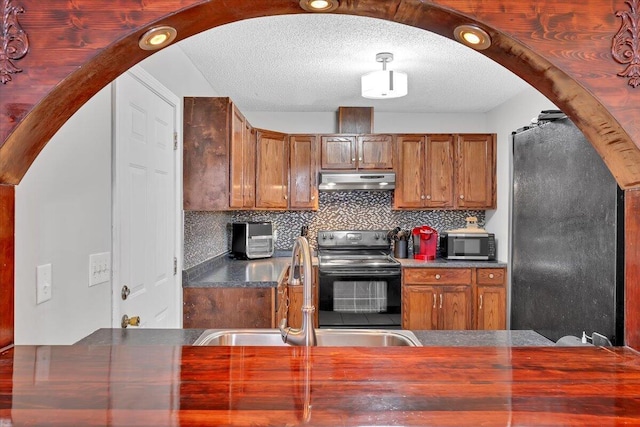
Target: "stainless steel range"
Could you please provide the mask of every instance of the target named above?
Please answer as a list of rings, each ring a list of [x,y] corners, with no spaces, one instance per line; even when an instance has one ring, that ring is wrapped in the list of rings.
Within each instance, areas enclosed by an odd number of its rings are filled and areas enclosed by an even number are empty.
[[[388,230],[324,230],[318,232],[317,243],[319,262],[319,327],[401,328],[401,278],[400,263],[391,256],[390,242],[387,238]]]

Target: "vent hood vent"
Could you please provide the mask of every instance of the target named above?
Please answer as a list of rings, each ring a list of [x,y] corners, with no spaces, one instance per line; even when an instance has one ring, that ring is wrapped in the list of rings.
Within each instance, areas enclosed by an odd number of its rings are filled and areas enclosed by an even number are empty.
[[[355,190],[365,190],[370,191],[391,190],[395,189],[395,172],[321,172],[319,182],[319,190],[324,191]]]

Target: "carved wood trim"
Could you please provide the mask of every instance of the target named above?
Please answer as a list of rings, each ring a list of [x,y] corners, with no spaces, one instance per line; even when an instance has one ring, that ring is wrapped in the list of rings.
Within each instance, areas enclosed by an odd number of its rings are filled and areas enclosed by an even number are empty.
[[[12,0],[2,0],[2,26],[0,30],[0,83],[5,84],[12,80],[11,74],[22,72],[22,69],[17,67],[14,61],[16,61],[24,57],[29,49],[29,44],[28,37],[20,25],[18,18],[18,14],[24,13],[24,8],[12,5]]]
[[[640,85],[640,15],[638,11],[640,0],[626,0],[625,3],[629,5],[631,11],[617,11],[616,16],[622,18],[621,27],[613,38],[611,52],[614,59],[621,64],[627,65],[626,69],[616,75],[629,78],[628,84],[634,88]]]

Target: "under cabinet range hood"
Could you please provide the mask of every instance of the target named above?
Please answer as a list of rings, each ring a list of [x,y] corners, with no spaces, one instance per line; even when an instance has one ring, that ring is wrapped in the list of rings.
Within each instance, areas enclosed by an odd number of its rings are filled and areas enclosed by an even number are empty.
[[[319,190],[324,191],[355,190],[365,190],[370,191],[391,190],[395,189],[395,172],[362,172],[354,171],[352,172],[321,172],[319,175]]]

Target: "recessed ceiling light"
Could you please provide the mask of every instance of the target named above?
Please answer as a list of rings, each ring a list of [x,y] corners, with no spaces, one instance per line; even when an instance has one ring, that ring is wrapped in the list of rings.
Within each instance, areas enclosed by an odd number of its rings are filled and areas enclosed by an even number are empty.
[[[139,39],[139,47],[145,50],[158,50],[168,45],[175,40],[177,33],[175,28],[168,26],[161,26],[152,28],[145,32]]]
[[[311,12],[329,12],[335,10],[339,5],[338,0],[300,0],[300,6],[305,10]]]
[[[456,40],[476,50],[484,50],[491,46],[491,39],[488,33],[477,26],[471,25],[460,25],[454,29],[454,36]]]

